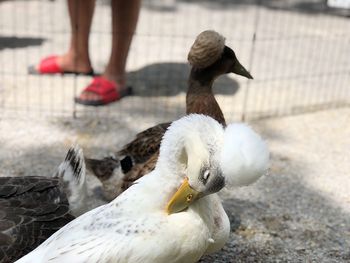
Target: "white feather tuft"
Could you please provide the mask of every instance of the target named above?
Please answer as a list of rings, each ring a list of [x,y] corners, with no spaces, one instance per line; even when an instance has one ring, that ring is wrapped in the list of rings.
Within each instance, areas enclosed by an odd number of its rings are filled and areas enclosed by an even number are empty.
[[[240,123],[228,125],[225,131],[224,140],[224,145],[221,154],[221,166],[225,179],[226,185],[229,187],[236,187],[249,185],[257,180],[267,172],[269,164],[269,151],[267,146],[260,136],[247,125]]]
[[[86,211],[85,210],[85,206],[87,193],[86,182],[86,169],[83,152],[79,145],[76,144],[70,148],[66,155],[65,159],[59,166],[57,170],[56,176],[62,179],[69,203],[70,208],[73,214],[77,216]]]

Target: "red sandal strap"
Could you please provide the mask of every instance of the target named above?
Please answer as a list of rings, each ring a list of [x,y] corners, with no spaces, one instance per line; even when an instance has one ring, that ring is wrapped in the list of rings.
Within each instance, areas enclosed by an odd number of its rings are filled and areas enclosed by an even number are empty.
[[[62,73],[62,69],[60,67],[57,63],[57,56],[53,55],[51,56],[49,56],[41,60],[40,64],[39,65],[39,73],[44,74],[50,73],[51,74],[58,73]]]
[[[93,80],[84,90],[85,93],[85,91],[94,93],[101,97],[101,101],[105,102],[103,103],[108,103],[119,99],[120,98],[120,94],[117,89],[118,89],[118,86],[114,83],[102,77],[95,77]]]

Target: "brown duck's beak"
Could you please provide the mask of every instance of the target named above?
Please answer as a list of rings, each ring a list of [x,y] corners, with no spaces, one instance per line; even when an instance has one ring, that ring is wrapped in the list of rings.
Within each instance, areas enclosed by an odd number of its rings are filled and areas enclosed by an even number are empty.
[[[167,205],[166,210],[168,214],[170,214],[180,212],[184,210],[189,207],[189,205],[202,196],[201,193],[195,190],[189,185],[188,178],[185,178],[184,182],[182,184],[176,192],[171,198]]]
[[[242,66],[238,60],[236,60],[231,72],[245,77],[249,79],[253,79],[253,78],[249,72]]]

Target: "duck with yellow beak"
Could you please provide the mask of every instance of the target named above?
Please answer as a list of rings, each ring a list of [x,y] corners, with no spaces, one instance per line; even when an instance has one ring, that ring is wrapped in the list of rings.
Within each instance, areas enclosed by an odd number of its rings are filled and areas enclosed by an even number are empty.
[[[223,247],[229,236],[229,221],[217,193],[224,187],[247,185],[255,181],[267,171],[269,155],[265,142],[252,129],[243,124],[230,124],[225,128],[211,117],[193,114],[172,123],[166,132],[161,143],[159,157],[155,168],[152,172],[136,181],[133,185],[111,202],[82,215],[58,231],[34,251],[16,262],[22,263],[37,262],[81,262],[184,263],[197,262],[203,255],[217,251]]]

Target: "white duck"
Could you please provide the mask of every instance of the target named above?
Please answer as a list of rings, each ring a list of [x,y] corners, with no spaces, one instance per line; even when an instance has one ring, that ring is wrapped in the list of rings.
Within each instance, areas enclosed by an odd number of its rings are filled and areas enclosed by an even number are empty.
[[[233,186],[247,185],[253,182],[267,171],[269,155],[266,145],[257,134],[244,124],[231,124],[225,129],[216,121],[204,115],[190,115],[173,122],[165,134],[160,147],[160,155],[154,171],[143,177],[109,204],[104,205],[82,215],[57,232],[34,251],[17,261],[18,263],[41,262],[100,262],[165,263],[196,262],[205,254],[214,252],[223,247],[229,236],[229,220],[216,193],[226,185]]]

